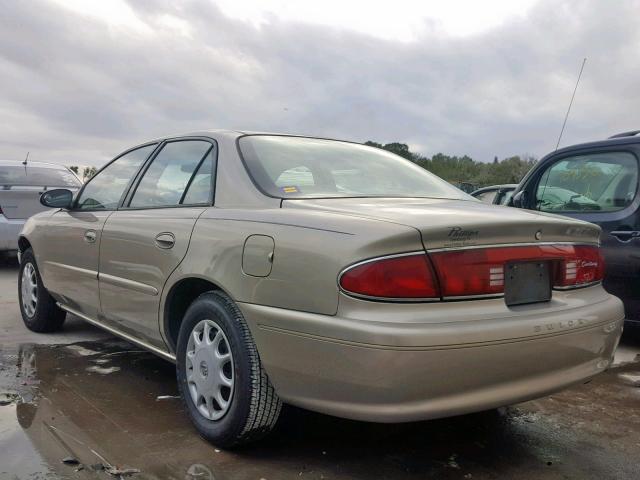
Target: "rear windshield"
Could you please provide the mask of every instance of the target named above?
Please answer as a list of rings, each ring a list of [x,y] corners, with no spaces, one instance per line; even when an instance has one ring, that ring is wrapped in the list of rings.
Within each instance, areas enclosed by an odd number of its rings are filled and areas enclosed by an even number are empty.
[[[0,166],[0,186],[36,186],[59,187],[79,187],[81,182],[68,170],[49,168],[25,166]]]
[[[384,150],[353,143],[311,138],[262,135],[252,135],[239,138],[241,153],[250,174],[259,187],[270,196],[284,198],[361,197],[383,196],[402,197],[423,197],[457,199],[468,199],[472,198],[443,180],[411,162]]]

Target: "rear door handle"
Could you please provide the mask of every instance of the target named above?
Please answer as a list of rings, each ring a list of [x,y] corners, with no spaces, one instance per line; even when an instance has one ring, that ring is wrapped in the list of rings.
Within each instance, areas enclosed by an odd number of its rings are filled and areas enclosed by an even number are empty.
[[[163,232],[158,234],[155,238],[155,242],[157,247],[164,249],[168,249],[172,248],[175,244],[175,235],[170,232]]]
[[[88,243],[95,243],[97,236],[96,231],[94,230],[87,230],[84,235],[84,240]]]
[[[624,242],[628,242],[632,240],[634,238],[640,238],[640,231],[629,231],[623,230],[621,231],[614,231],[610,232],[610,235],[614,236],[620,241]]]

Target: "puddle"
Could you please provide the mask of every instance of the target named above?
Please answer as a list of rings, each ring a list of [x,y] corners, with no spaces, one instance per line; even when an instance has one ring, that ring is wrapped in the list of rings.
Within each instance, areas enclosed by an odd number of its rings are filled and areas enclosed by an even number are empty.
[[[120,367],[112,366],[114,367],[103,367],[95,365],[93,365],[86,368],[86,371],[94,373],[98,373],[103,375],[107,375],[115,372],[120,371]]]
[[[226,480],[351,479],[402,480],[432,478],[444,479],[535,478],[635,478],[640,430],[640,406],[637,388],[630,386],[621,376],[640,376],[640,364],[635,363],[612,369],[593,381],[547,398],[493,411],[447,419],[408,424],[380,425],[338,419],[287,407],[273,435],[261,443],[230,452],[218,450],[200,438],[188,422],[177,394],[173,365],[120,341],[61,346],[38,346],[0,347],[0,391],[8,401],[0,409],[0,478],[49,479],[53,478],[106,479],[117,478],[91,467],[100,464],[141,470],[130,479]],[[61,463],[66,456],[77,459],[85,469]]]

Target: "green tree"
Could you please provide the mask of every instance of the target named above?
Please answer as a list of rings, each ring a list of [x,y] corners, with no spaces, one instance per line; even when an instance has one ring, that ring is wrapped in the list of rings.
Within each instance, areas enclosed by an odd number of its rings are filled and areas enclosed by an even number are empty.
[[[429,171],[454,184],[470,183],[478,187],[497,184],[514,183],[519,183],[522,178],[533,166],[536,162],[535,158],[528,155],[518,156],[512,156],[499,161],[496,155],[492,162],[479,162],[466,155],[460,157],[446,155],[442,153],[437,153],[430,158],[410,151],[407,144],[396,142],[382,144],[369,140],[366,145],[387,150],[410,160]]]

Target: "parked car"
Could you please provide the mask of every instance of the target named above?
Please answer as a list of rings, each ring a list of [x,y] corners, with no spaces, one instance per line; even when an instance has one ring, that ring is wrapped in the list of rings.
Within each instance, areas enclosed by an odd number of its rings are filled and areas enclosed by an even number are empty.
[[[575,145],[552,152],[537,163],[521,182],[513,195],[513,206],[558,214],[595,223],[602,228],[601,243],[606,266],[604,288],[624,301],[627,326],[640,326],[640,196],[638,192],[638,159],[640,155],[640,139],[637,135],[640,131],[634,131],[615,135],[606,140]]]
[[[67,311],[176,363],[177,377],[186,411],[201,434],[218,445],[228,447],[260,438],[273,427],[283,402],[341,417],[378,422],[403,422],[479,411],[538,397],[588,379],[608,368],[622,329],[622,302],[603,291],[598,226],[577,220],[485,205],[409,161],[383,150],[343,141],[282,135],[213,131],[150,141],[122,153],[89,180],[75,197],[64,188],[44,193],[42,203],[59,209],[32,216],[21,233],[20,306],[25,325],[36,332],[60,329]]]
[[[25,166],[24,162],[10,161],[0,161],[0,253],[18,250],[18,236],[27,218],[45,209],[39,202],[40,195],[49,189],[62,187],[75,191],[79,189],[81,183],[74,173],[65,167],[60,165],[37,162],[28,162]]]
[[[506,184],[502,185],[495,185],[481,188],[472,192],[471,195],[485,203],[499,205],[507,205],[517,185],[518,184]]]

